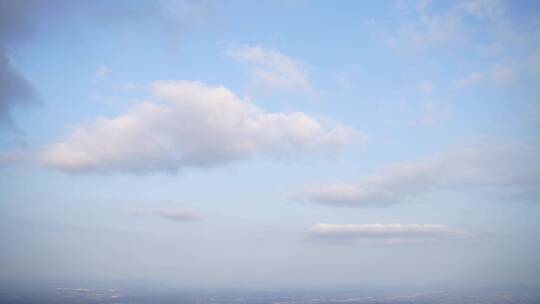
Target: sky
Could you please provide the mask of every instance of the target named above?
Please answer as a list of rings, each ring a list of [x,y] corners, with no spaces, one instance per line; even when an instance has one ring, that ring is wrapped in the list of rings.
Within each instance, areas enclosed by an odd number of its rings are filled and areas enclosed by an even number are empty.
[[[0,0],[0,270],[0,280],[99,279],[115,280],[139,278],[189,288],[344,288],[406,286],[489,286],[509,284],[540,285],[540,4],[536,1],[319,1],[297,0],[255,1],[66,1]]]

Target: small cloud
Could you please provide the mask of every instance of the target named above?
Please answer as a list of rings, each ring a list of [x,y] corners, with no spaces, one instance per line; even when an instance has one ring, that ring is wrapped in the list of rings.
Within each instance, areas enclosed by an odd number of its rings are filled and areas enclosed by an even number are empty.
[[[122,91],[129,92],[134,92],[138,88],[137,84],[136,84],[132,82],[127,82],[125,83],[119,84],[115,86],[118,89]]]
[[[397,0],[398,12],[402,15],[394,28],[388,29],[373,27],[375,36],[389,48],[399,52],[418,55],[428,50],[441,49],[456,46],[458,42],[467,43],[468,35],[473,35],[467,22],[469,17],[494,22],[500,21],[504,22],[505,7],[503,1],[497,0],[481,0],[455,1],[450,7],[443,9],[437,8],[429,9],[430,0],[407,1]],[[371,25],[376,25],[375,21],[370,21]]]
[[[389,34],[386,40],[389,47],[395,50],[407,52],[413,54],[418,54],[428,49],[445,47],[463,38],[461,20],[460,16],[451,11],[444,14],[434,14],[432,15],[421,13],[418,19],[408,22],[401,23],[397,29],[393,33]]]
[[[513,69],[509,67],[500,66],[493,68],[491,75],[492,80],[497,84],[503,86],[507,86],[513,84],[517,77]]]
[[[138,208],[129,210],[129,214],[136,216],[143,216],[152,215],[156,216],[172,221],[200,221],[205,218],[202,214],[195,210],[186,208]]]
[[[186,26],[189,24],[201,25],[209,21],[215,14],[216,7],[215,6],[216,3],[211,1],[176,0],[167,0],[160,2],[163,13],[182,25]]]
[[[336,72],[335,79],[336,81],[339,86],[345,89],[350,89],[354,87],[354,81],[350,71],[341,71],[337,73]]]
[[[502,1],[494,0],[470,0],[472,1],[467,1],[462,4],[464,9],[469,15],[482,19],[487,19],[494,20],[504,15],[504,6]]]
[[[454,86],[458,88],[463,88],[475,85],[479,83],[483,78],[483,74],[476,72],[472,72],[474,73],[471,73],[467,76],[465,78],[459,79],[454,82]]]
[[[248,65],[252,79],[255,85],[264,89],[282,91],[301,91],[305,93],[313,93],[309,80],[308,72],[300,63],[288,56],[278,51],[266,49],[260,46],[252,46],[247,45],[233,48],[228,51],[229,56],[238,61]]]
[[[423,95],[427,97],[431,96],[434,90],[434,87],[432,83],[428,81],[422,81],[417,84],[417,88],[419,92]]]
[[[420,0],[416,1],[415,7],[418,11],[422,12],[426,10],[426,8],[430,5],[431,1],[432,0]]]
[[[108,76],[110,73],[110,68],[108,66],[104,65],[100,65],[96,70],[96,77],[100,78],[104,78]]]
[[[427,102],[422,109],[420,113],[420,116],[416,122],[416,124],[420,126],[431,127],[436,126],[444,120],[448,113],[448,109],[443,106],[431,102]]]

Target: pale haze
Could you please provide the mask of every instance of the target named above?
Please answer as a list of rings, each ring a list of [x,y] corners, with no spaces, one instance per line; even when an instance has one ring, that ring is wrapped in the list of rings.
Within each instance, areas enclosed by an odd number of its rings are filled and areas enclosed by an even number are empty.
[[[184,288],[229,288],[244,289],[307,288],[326,289],[363,287],[540,285],[540,3],[536,1],[469,0],[461,1],[191,1],[187,0],[125,1],[0,0],[0,281],[97,279],[102,280],[143,279]]]

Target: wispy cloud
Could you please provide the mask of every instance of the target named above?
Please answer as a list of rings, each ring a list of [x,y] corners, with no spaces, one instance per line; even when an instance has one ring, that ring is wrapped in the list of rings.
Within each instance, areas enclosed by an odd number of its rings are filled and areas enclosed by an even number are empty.
[[[401,23],[396,30],[388,32],[380,29],[379,33],[382,33],[386,44],[390,48],[401,52],[418,53],[433,48],[438,48],[450,45],[463,38],[461,22],[461,16],[454,11],[450,11],[438,14],[422,14],[415,20]]]
[[[266,90],[291,91],[301,91],[307,93],[312,93],[312,88],[309,81],[309,76],[307,71],[300,63],[288,56],[278,51],[266,49],[260,46],[253,46],[246,45],[228,49],[228,55],[240,62],[247,64],[254,84],[259,87]]]
[[[397,51],[414,54],[418,54],[430,50],[447,48],[467,41],[472,32],[470,26],[466,20],[472,18],[496,24],[501,24],[505,22],[505,8],[502,1],[471,0],[453,3],[450,7],[435,10],[430,5],[430,1],[398,1],[398,8],[400,21],[395,28],[381,28],[373,19],[370,24],[374,34],[388,47]],[[497,26],[488,27],[496,30]]]
[[[49,145],[42,154],[42,160],[45,165],[70,172],[123,172],[138,173],[161,172],[175,172],[185,167],[207,167],[239,160],[258,155],[282,156],[299,153],[334,154],[349,142],[354,132],[341,125],[328,125],[303,112],[277,113],[265,112],[247,99],[241,99],[225,87],[212,87],[199,82],[177,81],[157,81],[152,84],[153,97],[159,101],[149,101],[136,106],[126,113],[115,118],[99,118],[92,124],[75,128],[65,140]]]
[[[502,86],[506,86],[511,84],[516,80],[517,76],[513,68],[506,66],[497,66],[492,70],[491,75],[492,80],[497,84]]]
[[[96,77],[100,78],[104,78],[108,76],[110,73],[110,68],[106,65],[100,65],[96,70]]]
[[[463,88],[472,86],[477,84],[483,79],[483,75],[477,72],[473,72],[463,78],[459,79],[454,82],[454,86],[457,88]]]
[[[423,196],[437,189],[451,189],[460,188],[466,191],[482,191],[506,200],[516,200],[525,201],[536,200],[540,198],[540,170],[537,147],[532,145],[528,147],[511,147],[489,146],[473,149],[460,149],[426,160],[400,163],[386,167],[356,183],[343,182],[327,184],[317,184],[305,186],[294,192],[291,196],[294,201],[315,203],[330,206],[346,206],[359,207],[382,206],[416,201]]]
[[[503,1],[495,0],[472,0],[468,1],[464,1],[461,5],[465,11],[469,14],[478,18],[485,19],[489,19],[493,20],[502,17],[504,14],[504,5]]]
[[[129,214],[136,216],[156,216],[172,221],[200,221],[205,219],[205,216],[199,212],[195,210],[186,208],[135,208],[129,210]]]
[[[440,124],[449,114],[449,104],[438,104],[431,102],[426,102],[420,110],[418,118],[414,123],[419,126],[430,127],[436,126]]]
[[[432,83],[428,81],[424,80],[425,81],[421,81],[417,84],[417,88],[420,93],[425,96],[428,97],[432,95],[434,91],[434,87]]]

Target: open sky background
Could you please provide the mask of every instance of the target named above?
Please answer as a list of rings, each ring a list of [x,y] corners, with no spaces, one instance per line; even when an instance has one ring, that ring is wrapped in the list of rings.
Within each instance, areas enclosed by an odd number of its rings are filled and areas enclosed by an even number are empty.
[[[186,1],[18,1],[0,0],[0,279],[110,279],[145,278],[185,287],[284,288],[322,288],[411,285],[483,285],[540,284],[540,2],[536,1]]]

